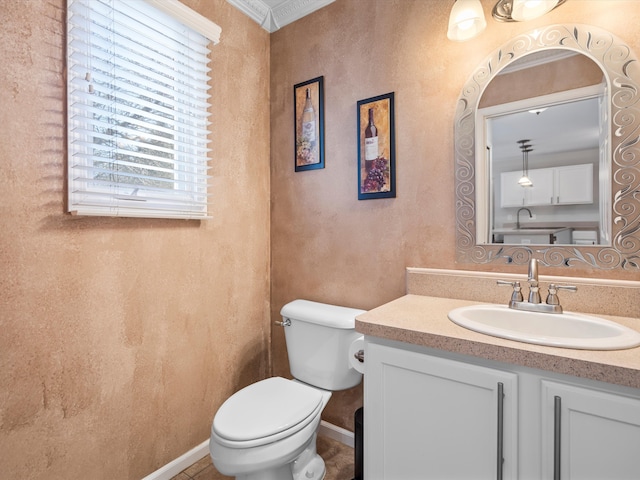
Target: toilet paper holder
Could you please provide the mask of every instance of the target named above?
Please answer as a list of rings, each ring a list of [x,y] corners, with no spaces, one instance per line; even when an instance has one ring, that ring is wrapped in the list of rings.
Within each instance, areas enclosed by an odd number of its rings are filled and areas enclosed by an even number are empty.
[[[364,350],[361,349],[354,353],[354,358],[358,360],[360,363],[364,363]]]

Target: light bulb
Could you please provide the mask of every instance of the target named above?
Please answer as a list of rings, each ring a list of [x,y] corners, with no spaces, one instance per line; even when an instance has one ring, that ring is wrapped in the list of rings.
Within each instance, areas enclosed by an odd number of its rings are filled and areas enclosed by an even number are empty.
[[[519,179],[518,184],[523,187],[528,187],[533,186],[533,184],[531,180],[525,175],[524,175]]]
[[[465,41],[475,37],[481,33],[486,27],[486,21],[480,0],[457,0],[452,9],[450,15],[447,36],[450,40],[459,41]]]
[[[558,0],[513,0],[511,16],[515,21],[528,21],[540,17],[555,8],[558,3]]]

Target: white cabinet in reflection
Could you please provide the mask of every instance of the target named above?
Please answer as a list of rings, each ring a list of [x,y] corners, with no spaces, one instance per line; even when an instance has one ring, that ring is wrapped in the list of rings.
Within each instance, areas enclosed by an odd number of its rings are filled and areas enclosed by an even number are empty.
[[[584,164],[582,165],[565,166],[555,168],[554,177],[555,184],[554,193],[555,195],[554,204],[562,205],[579,204],[586,204],[593,203],[593,164]]]
[[[501,207],[506,208],[511,207],[557,205],[588,204],[593,203],[593,164],[576,165],[529,170],[529,176],[534,186],[523,187],[517,183],[522,175],[522,171],[504,172],[500,175],[501,190]]]
[[[555,192],[554,173],[555,168],[544,168],[529,171],[529,177],[533,184],[531,187],[521,187],[525,192],[525,204],[528,206],[534,206],[549,205],[553,204],[553,197]]]
[[[505,208],[512,207],[521,207],[525,205],[525,189],[530,187],[523,187],[518,184],[518,180],[522,177],[522,172],[518,171],[514,171],[512,172],[505,172],[501,173],[500,181],[501,187],[501,207]]]

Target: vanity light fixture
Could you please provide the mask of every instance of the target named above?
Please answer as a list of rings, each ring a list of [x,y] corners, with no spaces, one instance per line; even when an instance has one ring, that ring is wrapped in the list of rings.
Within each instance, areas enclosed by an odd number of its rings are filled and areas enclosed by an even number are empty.
[[[447,36],[452,41],[465,41],[477,37],[486,27],[486,21],[480,0],[455,0],[450,15]],[[492,11],[492,15],[495,20],[501,22],[518,22],[536,19],[563,4],[568,0],[498,0]]]
[[[479,35],[486,27],[486,21],[480,0],[456,0],[450,14],[447,36],[450,40],[457,41],[464,41],[469,40]]]
[[[556,8],[566,2],[566,0],[499,0],[494,7],[492,11],[492,15],[494,19],[501,22],[528,21],[539,17]]]
[[[528,176],[528,153],[533,151],[532,145],[528,143],[531,140],[527,139],[516,141],[520,144],[520,148],[522,151],[522,177],[518,180],[518,184],[523,187],[530,187],[534,185]]]

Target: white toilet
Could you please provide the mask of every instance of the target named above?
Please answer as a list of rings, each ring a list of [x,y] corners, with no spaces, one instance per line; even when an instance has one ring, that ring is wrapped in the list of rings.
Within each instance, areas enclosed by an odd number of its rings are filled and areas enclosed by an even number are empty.
[[[250,385],[237,392],[224,402],[214,417],[211,431],[210,452],[214,464],[220,473],[242,480],[321,480],[325,474],[325,463],[316,451],[316,438],[322,412],[333,391],[348,389],[361,383],[362,375],[353,368],[348,356],[349,346],[361,335],[355,332],[355,317],[365,311],[302,300],[295,300],[285,305],[281,311],[291,372],[295,380],[273,377]]]

